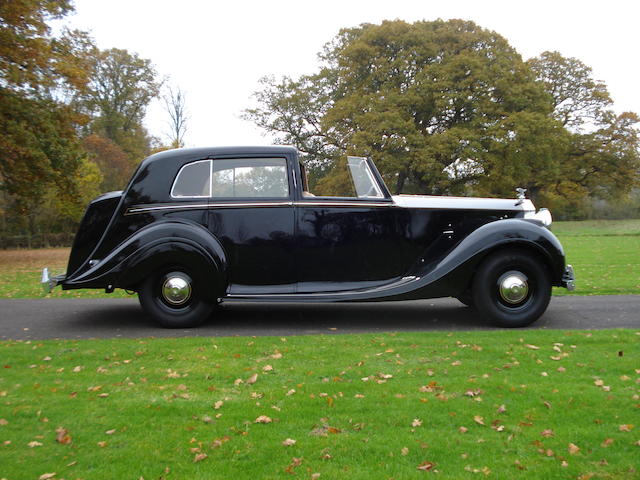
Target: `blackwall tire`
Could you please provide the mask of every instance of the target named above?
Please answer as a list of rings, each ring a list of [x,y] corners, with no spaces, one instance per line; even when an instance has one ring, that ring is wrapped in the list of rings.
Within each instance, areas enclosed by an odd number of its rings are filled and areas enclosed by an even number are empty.
[[[163,327],[168,328],[190,328],[202,325],[210,316],[216,304],[204,299],[201,291],[203,286],[196,283],[185,268],[174,267],[161,270],[150,276],[145,280],[139,291],[139,301],[144,311]]]
[[[479,267],[474,277],[472,291],[473,302],[478,311],[485,319],[498,326],[510,328],[516,328],[528,326],[539,318],[546,310],[551,297],[551,285],[548,272],[543,261],[535,255],[519,250],[506,250],[502,252],[496,252],[484,260]]]

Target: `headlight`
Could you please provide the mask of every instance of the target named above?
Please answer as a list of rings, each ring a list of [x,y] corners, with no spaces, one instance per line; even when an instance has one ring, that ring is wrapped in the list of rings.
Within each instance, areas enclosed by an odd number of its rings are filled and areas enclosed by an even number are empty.
[[[549,210],[545,208],[541,208],[538,212],[526,212],[523,218],[529,219],[533,219],[541,222],[545,227],[549,227],[552,223],[552,216]]]

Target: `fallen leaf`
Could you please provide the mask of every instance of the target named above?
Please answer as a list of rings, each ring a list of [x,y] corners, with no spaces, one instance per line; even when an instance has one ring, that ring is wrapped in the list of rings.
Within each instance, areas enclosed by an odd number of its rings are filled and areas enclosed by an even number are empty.
[[[500,405],[497,410],[497,413],[500,414],[505,412],[506,410],[506,406],[504,405]]]
[[[542,436],[548,438],[553,437],[555,434],[553,430],[551,429],[546,429],[541,432],[541,434]]]
[[[282,358],[282,353],[281,353],[278,351],[275,352],[275,353],[271,355],[271,358],[275,359],[279,359]]]
[[[103,448],[107,446],[107,442],[105,441],[101,441],[97,443],[98,446],[102,448]]]
[[[482,416],[476,415],[475,417],[474,415],[474,420],[477,424],[481,425],[485,425],[484,421]]]
[[[295,474],[294,469],[302,464],[303,458],[301,457],[299,458],[293,457],[291,463],[285,468],[285,472],[292,474]]]
[[[434,462],[426,461],[423,462],[417,466],[417,469],[423,471],[429,471],[433,469],[436,465]]]
[[[265,415],[261,415],[255,419],[254,423],[262,423],[264,424],[273,422],[271,421],[273,420],[269,417]]]
[[[46,473],[42,474],[39,478],[39,480],[48,480],[54,477],[55,477],[56,473],[54,472],[52,473]]]
[[[193,463],[196,463],[206,459],[209,456],[205,453],[197,453],[194,458]]]
[[[214,404],[214,409],[218,410],[219,409],[223,406],[224,402],[225,401],[219,400],[221,401],[216,401]]]
[[[630,432],[634,427],[634,425],[632,424],[624,424],[619,426],[619,431],[624,432]]]
[[[44,445],[40,442],[36,441],[32,441],[27,444],[30,448],[38,447]]]
[[[67,430],[61,427],[59,427],[55,430],[56,434],[56,440],[58,443],[65,444],[69,444],[73,441]]]
[[[460,426],[459,429],[458,429],[460,433],[467,433],[468,431],[468,429],[466,427],[462,426]]]
[[[535,345],[529,344],[525,344],[525,347],[533,350],[538,350],[541,348]]]
[[[75,366],[72,371],[75,373],[77,373],[81,371],[82,371],[83,367],[81,366]]]
[[[418,427],[422,426],[423,421],[417,418],[413,420],[411,424],[412,427]]]
[[[270,365],[265,365],[262,370],[265,372],[273,371],[273,367]]]
[[[8,425],[9,422],[5,419],[4,418],[0,418],[0,426],[3,426]]]
[[[116,429],[110,429],[105,432],[105,434],[109,435],[113,435],[116,431]]]
[[[246,380],[246,383],[252,385],[250,384],[255,384],[258,378],[258,374],[256,373],[252,375]]]
[[[286,396],[290,396],[296,393],[296,390],[294,389],[290,389],[286,394]]]
[[[310,479],[313,480],[317,480],[319,477],[320,479],[321,473],[312,473]]]
[[[568,446],[568,450],[571,455],[575,455],[575,454],[579,453],[580,449],[578,446],[572,443],[569,443]]]
[[[409,450],[408,447],[403,447],[401,450],[401,455],[403,456],[407,456],[409,454]]]
[[[602,442],[601,446],[605,448],[606,448],[613,444],[614,442],[615,441],[611,438],[607,438]]]
[[[289,438],[288,438],[282,442],[282,445],[285,446],[292,446],[296,444],[296,440]]]

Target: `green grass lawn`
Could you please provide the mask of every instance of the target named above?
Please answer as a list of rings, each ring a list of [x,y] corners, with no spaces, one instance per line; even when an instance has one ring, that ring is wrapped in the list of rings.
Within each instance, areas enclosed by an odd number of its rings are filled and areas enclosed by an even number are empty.
[[[568,261],[575,267],[577,279],[577,289],[573,293],[560,288],[554,289],[554,295],[640,294],[640,220],[613,221],[554,222],[552,230],[562,241]],[[69,249],[48,249],[46,250],[0,251],[0,298],[25,298],[42,296],[42,290],[39,283],[42,267],[48,266],[52,275],[65,271]],[[57,287],[49,296],[54,297],[68,298],[77,297],[123,297],[128,295],[124,292],[119,290],[109,295],[99,290],[86,290],[64,291]]]
[[[636,479],[640,474],[640,351],[638,330],[582,332],[548,331],[343,335],[288,337],[0,342],[0,479],[37,479],[49,472],[59,479],[275,479],[284,478],[413,479],[435,474],[440,478]]]

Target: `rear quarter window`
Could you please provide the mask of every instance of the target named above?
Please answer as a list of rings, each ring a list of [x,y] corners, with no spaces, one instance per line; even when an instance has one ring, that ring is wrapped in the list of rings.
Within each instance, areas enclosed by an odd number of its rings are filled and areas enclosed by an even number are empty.
[[[203,160],[187,164],[182,167],[176,177],[172,187],[171,194],[172,198],[208,198],[211,194],[211,176],[212,160]]]

